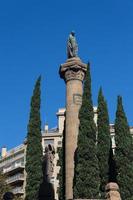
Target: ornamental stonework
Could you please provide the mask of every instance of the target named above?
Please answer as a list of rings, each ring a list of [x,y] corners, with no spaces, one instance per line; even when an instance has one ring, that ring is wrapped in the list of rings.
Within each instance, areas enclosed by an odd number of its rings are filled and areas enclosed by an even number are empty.
[[[80,70],[78,71],[73,71],[72,69],[67,71],[66,70],[65,76],[65,80],[66,82],[70,80],[78,80],[83,81],[84,79],[84,72]]]
[[[87,70],[87,65],[83,63],[82,62],[80,59],[81,58],[75,57],[70,59],[69,59],[65,62],[67,63],[62,64],[60,67],[59,73],[61,78],[63,78],[65,81],[66,82],[70,80],[78,80],[83,81]]]

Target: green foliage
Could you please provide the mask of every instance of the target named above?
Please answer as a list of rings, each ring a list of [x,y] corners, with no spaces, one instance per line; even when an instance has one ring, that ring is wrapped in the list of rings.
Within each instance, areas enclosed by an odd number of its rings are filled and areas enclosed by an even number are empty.
[[[31,200],[31,199],[35,200],[38,199],[38,195],[40,184],[42,181],[43,174],[42,171],[42,147],[41,140],[42,142],[41,133],[41,129],[40,110],[40,84],[41,78],[39,77],[35,85],[34,92],[33,90],[33,95],[31,99],[31,106],[30,117],[28,127],[27,141],[26,160],[26,168],[25,168],[27,173],[26,184],[26,200]]]
[[[60,166],[60,170],[57,179],[58,177],[59,182],[59,186],[58,190],[59,200],[65,200],[65,121],[64,123],[64,128],[62,140],[62,147],[58,147],[58,148],[57,152],[58,150],[59,159],[57,165]]]
[[[120,193],[123,200],[132,199],[133,197],[133,141],[130,132],[129,127],[125,113],[123,108],[122,101],[122,97],[120,96],[118,96],[117,105],[116,117],[115,122],[115,139],[116,143],[115,156],[117,171],[117,181],[120,188]]]
[[[98,130],[97,147],[97,155],[99,163],[100,179],[100,193],[102,198],[105,198],[105,187],[108,182],[109,167],[109,163],[110,145],[110,136],[109,119],[107,105],[102,92],[102,90],[100,87],[98,98],[98,113],[97,126]]]
[[[0,173],[0,200],[3,200],[3,198],[2,198],[5,193],[11,191],[11,187],[6,183],[6,179],[7,179],[6,175],[4,175],[1,171]]]
[[[78,146],[75,155],[75,165],[74,186],[74,198],[77,199],[81,198],[82,199],[95,199],[99,197],[99,174],[98,161],[96,155],[96,127],[93,119],[94,117],[92,100],[91,91],[91,83],[90,68],[88,63],[88,68],[84,84],[84,87],[82,105],[79,114],[79,118],[80,122],[78,138]]]

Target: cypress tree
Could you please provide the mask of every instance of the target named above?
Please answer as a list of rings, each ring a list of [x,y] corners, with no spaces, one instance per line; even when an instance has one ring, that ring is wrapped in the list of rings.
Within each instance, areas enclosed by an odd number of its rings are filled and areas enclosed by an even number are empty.
[[[87,73],[85,78],[83,94],[82,105],[79,114],[80,126],[79,124],[78,146],[75,154],[75,166],[74,187],[74,198],[77,199],[81,198],[84,199],[94,199],[99,197],[99,174],[98,161],[96,155],[96,127],[94,121],[94,117],[92,100],[91,91],[91,82],[90,67],[88,63],[88,68]]]
[[[105,196],[105,187],[108,182],[109,168],[109,163],[110,145],[110,133],[109,122],[109,118],[107,104],[105,100],[102,92],[102,88],[100,88],[98,98],[98,112],[97,127],[98,131],[97,144],[97,154],[99,163],[100,181],[100,193],[102,198],[106,197]]]
[[[117,171],[117,181],[120,188],[120,193],[123,200],[129,200],[133,199],[133,141],[131,136],[129,127],[126,115],[124,111],[123,105],[122,102],[122,97],[120,96],[118,96],[117,103],[117,107],[115,123],[115,139],[116,143],[115,156]]]
[[[42,142],[41,132],[41,128],[40,109],[40,84],[41,78],[40,76],[36,82],[35,86],[31,100],[31,106],[29,122],[28,127],[27,141],[26,158],[26,167],[25,167],[27,175],[26,180],[26,200],[32,200],[32,199],[36,200],[38,199],[38,195],[40,184],[41,183],[43,174],[42,173],[42,147],[41,140]]]

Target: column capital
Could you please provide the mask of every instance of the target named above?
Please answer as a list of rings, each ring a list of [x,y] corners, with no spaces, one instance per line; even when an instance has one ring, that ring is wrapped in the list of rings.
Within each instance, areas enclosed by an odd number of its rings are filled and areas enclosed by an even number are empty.
[[[82,62],[79,57],[73,57],[75,58],[71,58],[67,60],[64,64],[61,64],[59,72],[61,79],[62,77],[65,81],[66,82],[70,80],[78,80],[83,81],[87,70],[87,65],[83,63]]]

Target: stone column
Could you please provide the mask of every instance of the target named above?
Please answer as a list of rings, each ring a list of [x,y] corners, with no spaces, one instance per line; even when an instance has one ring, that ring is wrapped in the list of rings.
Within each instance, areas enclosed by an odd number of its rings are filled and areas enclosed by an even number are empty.
[[[66,195],[65,193],[66,200],[71,199],[73,199],[73,187],[74,167],[74,156],[77,145],[77,138],[79,126],[79,121],[78,117],[80,106],[81,108],[82,100],[82,94],[83,90],[82,87],[83,87],[82,83],[84,79],[85,74],[87,70],[87,68],[86,64],[82,63],[80,59],[78,57],[74,57],[67,60],[66,63],[62,64],[60,68],[60,76],[65,80],[66,86],[66,122],[65,143],[65,189]]]
[[[119,191],[119,185],[118,187],[117,183],[111,182],[107,184],[106,189],[106,199],[109,200],[121,200],[120,194]]]

